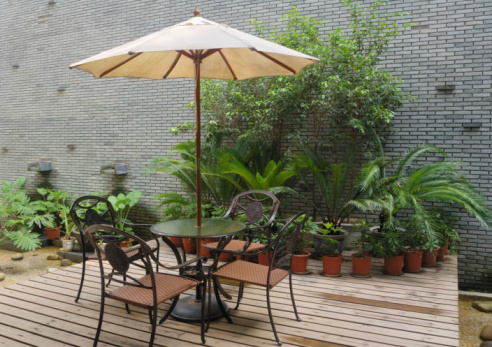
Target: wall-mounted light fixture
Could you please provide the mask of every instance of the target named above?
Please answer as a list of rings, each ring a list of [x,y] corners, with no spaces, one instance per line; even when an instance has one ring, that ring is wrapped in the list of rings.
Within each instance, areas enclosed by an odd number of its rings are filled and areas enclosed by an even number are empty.
[[[28,163],[27,171],[35,171],[44,172],[51,171],[52,169],[52,162],[50,161],[38,161],[36,162]]]
[[[469,130],[478,129],[482,127],[482,123],[478,122],[470,122],[468,123],[463,123],[462,126],[464,129]]]
[[[16,64],[12,65],[12,67],[14,70],[19,68],[19,64]]]
[[[1,149],[3,150],[1,151],[5,153],[8,152],[8,147],[6,146],[3,146]]]
[[[100,173],[108,174],[125,175],[128,173],[128,165],[124,163],[112,163],[114,164],[110,164],[102,165],[100,169]]]
[[[58,87],[57,90],[59,92],[63,92],[67,89],[64,87]]]
[[[76,148],[74,144],[68,144],[67,147],[67,149],[72,150],[74,150]]]
[[[453,94],[455,89],[455,86],[453,85],[437,85],[436,88],[437,92],[441,94]]]

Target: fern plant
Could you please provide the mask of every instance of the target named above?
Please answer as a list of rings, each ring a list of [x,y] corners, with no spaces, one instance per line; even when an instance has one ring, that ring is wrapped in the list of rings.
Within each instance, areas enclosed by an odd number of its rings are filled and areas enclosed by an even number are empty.
[[[41,243],[39,239],[39,234],[31,232],[35,225],[40,227],[52,224],[54,217],[50,213],[46,204],[42,201],[31,201],[31,199],[22,188],[26,180],[25,176],[20,178],[13,182],[6,181],[2,181],[0,200],[0,244],[6,242],[10,239],[15,246],[27,251],[34,250],[40,247]]]

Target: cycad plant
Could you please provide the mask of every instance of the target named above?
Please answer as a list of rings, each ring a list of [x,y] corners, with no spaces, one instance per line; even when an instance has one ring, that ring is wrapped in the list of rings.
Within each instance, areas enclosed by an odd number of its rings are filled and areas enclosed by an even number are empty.
[[[387,161],[384,157],[367,162],[363,167],[358,178],[358,186],[361,194],[361,198],[350,201],[350,204],[364,212],[375,212],[379,213],[380,231],[392,231],[399,226],[397,215],[402,209],[411,209],[413,213],[413,219],[421,224],[424,228],[427,238],[426,248],[432,249],[436,242],[435,229],[425,204],[427,202],[445,202],[459,205],[463,207],[485,227],[489,228],[492,224],[492,214],[485,199],[477,190],[457,169],[464,165],[460,162],[440,160],[418,165],[414,162],[431,153],[436,153],[446,157],[447,153],[432,145],[420,145],[399,158]],[[388,167],[393,164],[397,164],[392,175],[387,175]]]

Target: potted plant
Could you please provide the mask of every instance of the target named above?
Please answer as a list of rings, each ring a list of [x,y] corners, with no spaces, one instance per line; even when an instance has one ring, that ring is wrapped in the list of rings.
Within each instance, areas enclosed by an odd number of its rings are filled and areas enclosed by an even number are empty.
[[[352,271],[351,275],[355,277],[370,277],[371,275],[370,269],[371,267],[372,254],[374,246],[374,240],[373,236],[367,233],[367,222],[363,222],[357,227],[361,228],[361,233],[359,237],[357,237],[353,244],[357,248],[357,252],[352,255]]]
[[[348,232],[340,227],[342,226],[335,226],[335,224],[329,221],[326,217],[320,227],[317,229],[313,235],[313,242],[314,246],[315,254],[321,256],[324,248],[327,247],[326,243],[333,244],[332,239],[338,246],[339,253],[343,253],[345,239],[348,234]]]
[[[404,271],[410,273],[416,273],[421,271],[422,259],[423,252],[422,247],[426,242],[426,235],[423,231],[423,224],[413,218],[405,224],[405,229],[406,231],[405,236],[403,239],[403,244],[405,248],[404,261]]]
[[[69,214],[70,207],[68,202],[72,199],[72,195],[67,191],[44,188],[38,188],[37,190],[40,195],[43,196],[47,209],[53,215],[53,219],[46,227],[47,238],[51,240],[59,238],[63,227],[66,233],[71,234],[73,227],[71,224],[71,218]]]
[[[309,273],[307,269],[308,261],[311,254],[310,252],[306,251],[306,249],[312,242],[306,239],[307,235],[315,233],[318,229],[318,226],[313,222],[310,216],[306,221],[297,238],[293,254],[292,267],[292,272],[299,274],[305,274]],[[300,223],[305,217],[304,213],[303,215],[299,216],[295,223]]]
[[[447,215],[445,211],[442,207],[431,209],[431,213],[434,219],[435,230],[437,235],[437,243],[439,247],[436,258],[438,261],[442,261],[450,248],[451,248],[451,252],[455,252],[459,243],[461,239],[458,233],[453,227],[454,221],[458,218]]]
[[[386,228],[385,232],[378,238],[374,246],[373,252],[378,255],[384,258],[384,273],[388,275],[403,275],[403,270],[404,255],[405,251],[403,237],[405,230],[398,228]]]
[[[322,275],[330,277],[337,277],[341,276],[342,253],[340,252],[339,243],[334,239],[327,239],[322,250],[322,260],[323,268]]]

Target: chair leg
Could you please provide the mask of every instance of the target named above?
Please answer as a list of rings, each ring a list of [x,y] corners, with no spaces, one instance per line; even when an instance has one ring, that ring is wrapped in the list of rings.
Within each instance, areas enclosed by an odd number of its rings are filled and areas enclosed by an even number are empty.
[[[102,326],[104,311],[105,299],[105,295],[103,294],[102,293],[101,298],[100,313],[98,325],[95,338],[94,341],[93,347],[96,347],[98,342]]]
[[[81,279],[77,295],[75,301],[75,303],[77,303],[80,297],[82,288],[83,286],[85,273],[86,261],[85,256],[86,258],[85,251],[83,251],[82,254],[83,259],[82,264],[82,268]]]
[[[157,320],[157,306],[152,307],[154,308],[149,309],[149,316],[151,316],[151,323],[152,327],[151,336],[149,344],[149,347],[152,347],[154,342],[156,330]]]
[[[221,300],[220,299],[219,291],[218,286],[215,285],[215,282],[218,281],[214,276],[214,290],[217,301],[217,303],[223,315],[229,323],[233,323],[232,319],[231,318],[223,305]]]
[[[179,299],[180,295],[179,295],[175,297],[174,297],[172,302],[169,308],[162,318],[160,319],[159,324],[162,324],[170,315],[174,309]]]
[[[211,298],[211,279],[209,275],[207,280],[208,290],[208,298],[207,323],[205,330],[205,332],[208,332],[210,325],[210,321],[211,303],[212,299]]]
[[[267,302],[268,312],[272,328],[274,335],[276,340],[279,345],[282,345],[282,343],[279,339],[277,334],[273,320],[273,317],[271,309],[270,300],[270,288],[271,287],[267,286]]]
[[[111,282],[111,278],[110,278],[107,283],[106,286],[107,288],[109,286]],[[110,275],[112,277],[115,271],[114,269],[113,269]]]
[[[297,321],[301,322],[301,320],[298,314],[296,307],[293,290],[292,275],[290,272],[289,277],[289,283],[291,298],[294,311]]]
[[[242,300],[244,289],[244,282],[240,282],[238,293],[237,303],[235,309],[236,310],[237,310],[240,304],[241,299]]]
[[[205,280],[202,285],[202,290],[201,311],[201,338],[203,345],[205,342],[205,308],[207,289],[207,281]],[[207,315],[209,318],[210,314],[210,302],[209,300],[208,305],[209,310],[207,311]]]

